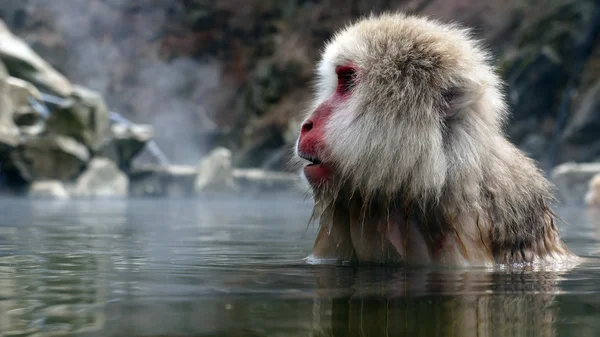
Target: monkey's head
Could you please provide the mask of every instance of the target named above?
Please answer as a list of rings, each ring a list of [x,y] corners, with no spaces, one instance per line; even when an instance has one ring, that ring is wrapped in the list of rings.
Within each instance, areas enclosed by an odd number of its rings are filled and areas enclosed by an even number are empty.
[[[492,138],[500,136],[506,109],[500,90],[501,83],[490,64],[489,54],[463,28],[426,19],[398,14],[387,14],[363,19],[337,33],[327,45],[317,68],[316,94],[310,113],[303,123],[296,148],[297,156],[310,162],[304,169],[304,174],[315,190],[346,187],[363,194],[389,196],[400,194],[414,200],[437,199],[449,184],[471,179],[482,179],[481,167],[486,160],[486,149],[493,145]]]

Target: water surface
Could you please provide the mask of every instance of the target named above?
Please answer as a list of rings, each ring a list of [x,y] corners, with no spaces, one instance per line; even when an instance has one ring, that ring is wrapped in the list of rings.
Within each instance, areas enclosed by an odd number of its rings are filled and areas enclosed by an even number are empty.
[[[305,265],[302,260],[311,250],[316,228],[306,226],[312,205],[299,197],[275,197],[204,200],[142,200],[54,202],[0,199],[0,336],[599,336],[600,329],[600,213],[581,209],[560,209],[559,213],[569,224],[561,227],[567,243],[576,254],[589,258],[587,262],[569,271],[502,271],[407,268],[320,266]]]

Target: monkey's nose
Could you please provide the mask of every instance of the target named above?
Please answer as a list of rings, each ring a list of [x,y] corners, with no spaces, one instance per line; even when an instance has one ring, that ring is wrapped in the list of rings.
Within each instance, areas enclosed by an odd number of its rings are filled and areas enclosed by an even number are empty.
[[[310,120],[306,120],[302,125],[301,130],[301,134],[303,134],[307,133],[312,130],[313,126],[313,122]]]

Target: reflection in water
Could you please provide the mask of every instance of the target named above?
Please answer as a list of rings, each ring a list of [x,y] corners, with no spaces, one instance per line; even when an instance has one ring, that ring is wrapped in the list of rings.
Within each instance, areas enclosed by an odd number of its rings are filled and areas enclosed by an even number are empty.
[[[447,271],[396,272],[389,280],[373,279],[377,272],[362,269],[354,272],[353,277],[345,276],[341,279],[326,272],[318,280],[346,289],[358,289],[349,295],[328,300],[324,292],[315,303],[316,335],[321,336],[527,336],[554,336],[555,309],[552,305],[554,294],[557,290],[556,281],[558,274],[554,272],[542,272],[488,273],[480,271],[451,272]],[[351,284],[344,284],[344,280],[353,280]]]
[[[106,299],[107,284],[96,276],[105,272],[108,256],[93,253],[106,250],[106,244],[96,232],[98,224],[87,222],[75,212],[62,220],[60,226],[48,225],[48,219],[63,217],[65,204],[55,203],[48,203],[41,214],[35,204],[25,204],[4,214],[12,214],[12,219],[4,219],[0,232],[0,244],[2,248],[2,255],[0,259],[0,307],[2,311],[0,330],[6,335],[22,335],[42,330],[56,334],[71,332],[99,331],[105,325],[105,313],[102,306]],[[106,222],[110,224],[110,216]]]
[[[356,267],[306,265],[300,260],[311,251],[315,228],[306,226],[311,203],[280,197],[266,200],[151,200],[46,202],[19,200],[0,200],[0,314],[0,336],[151,336],[531,336],[594,336],[600,333],[600,261],[596,258],[599,252],[600,212],[565,209],[559,213],[570,223],[564,226],[564,238],[574,252],[590,259],[573,270],[508,270]]]

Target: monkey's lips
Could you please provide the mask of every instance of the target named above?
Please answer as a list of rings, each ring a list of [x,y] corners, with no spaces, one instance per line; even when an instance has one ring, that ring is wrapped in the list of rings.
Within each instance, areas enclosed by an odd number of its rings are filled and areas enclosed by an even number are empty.
[[[321,160],[316,157],[305,155],[301,155],[300,157],[306,160],[310,161],[310,163],[304,167],[304,174],[309,183],[314,186],[318,186],[326,182],[329,178],[331,174],[330,170],[321,161]]]

